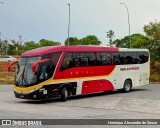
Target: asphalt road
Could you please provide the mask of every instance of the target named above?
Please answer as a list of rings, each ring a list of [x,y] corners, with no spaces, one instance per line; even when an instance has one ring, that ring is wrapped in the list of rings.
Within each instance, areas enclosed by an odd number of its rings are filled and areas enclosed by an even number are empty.
[[[13,85],[0,85],[0,119],[160,119],[160,84],[150,84],[150,85],[139,87],[134,88],[130,93],[122,93],[118,92],[104,93],[82,96],[72,97],[67,100],[67,102],[61,102],[60,99],[55,99],[44,102],[18,99],[15,98],[13,92]],[[140,127],[138,126],[132,126],[135,127]],[[114,126],[109,126],[112,127]],[[121,126],[124,127],[126,126]]]

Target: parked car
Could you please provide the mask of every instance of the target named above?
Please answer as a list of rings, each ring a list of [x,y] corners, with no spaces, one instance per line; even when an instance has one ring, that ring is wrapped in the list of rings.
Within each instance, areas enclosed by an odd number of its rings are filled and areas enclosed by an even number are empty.
[[[17,61],[17,58],[16,58],[12,56],[5,56],[0,58],[0,62],[6,62]]]

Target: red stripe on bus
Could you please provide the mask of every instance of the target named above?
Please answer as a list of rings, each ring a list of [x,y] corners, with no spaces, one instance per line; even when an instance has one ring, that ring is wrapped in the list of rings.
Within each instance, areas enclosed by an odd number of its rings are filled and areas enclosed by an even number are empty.
[[[82,85],[82,90],[81,94],[85,94],[89,93],[100,92],[112,90],[114,90],[114,88],[111,82],[107,80],[101,79],[103,80],[98,80],[84,81]]]
[[[63,71],[60,71],[55,73],[54,79],[58,79],[73,78],[87,77],[98,76],[109,75],[114,70],[115,66],[92,66],[88,67],[76,67],[67,69]]]

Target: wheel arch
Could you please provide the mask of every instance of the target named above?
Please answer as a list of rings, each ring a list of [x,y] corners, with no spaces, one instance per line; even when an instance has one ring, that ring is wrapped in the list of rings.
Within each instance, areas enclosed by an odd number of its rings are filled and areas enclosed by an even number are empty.
[[[125,78],[124,84],[126,81],[130,81],[131,83],[131,88],[133,85],[133,83],[131,78],[127,78],[126,80]]]
[[[60,95],[62,90],[65,86],[68,92],[69,92],[69,96],[72,95],[72,85],[69,83],[64,83],[66,84],[61,84],[59,88],[59,93]]]

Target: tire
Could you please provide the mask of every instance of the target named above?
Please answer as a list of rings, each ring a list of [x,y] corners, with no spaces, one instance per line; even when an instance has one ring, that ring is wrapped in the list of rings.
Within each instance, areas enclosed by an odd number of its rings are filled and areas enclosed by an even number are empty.
[[[63,87],[61,93],[61,100],[65,102],[66,101],[68,96],[68,92],[66,88],[67,87]]]
[[[123,92],[126,93],[131,91],[132,86],[132,82],[130,80],[126,80],[124,83]]]

